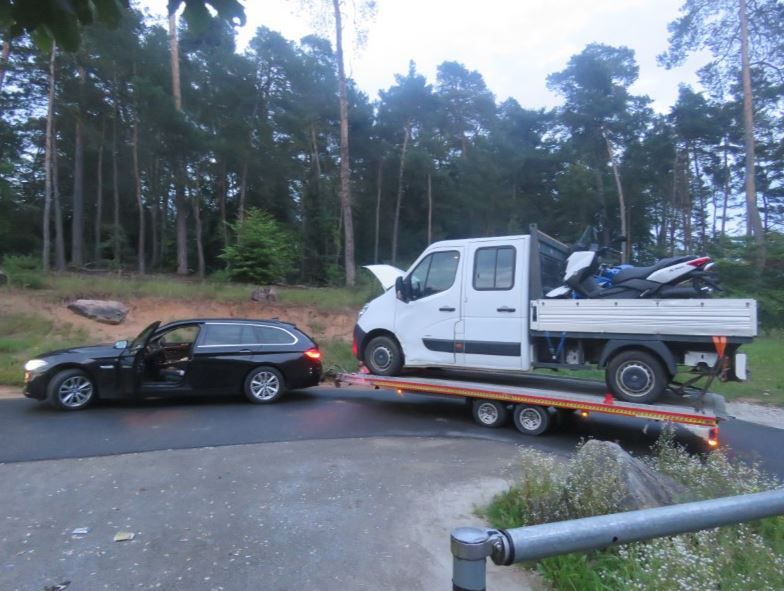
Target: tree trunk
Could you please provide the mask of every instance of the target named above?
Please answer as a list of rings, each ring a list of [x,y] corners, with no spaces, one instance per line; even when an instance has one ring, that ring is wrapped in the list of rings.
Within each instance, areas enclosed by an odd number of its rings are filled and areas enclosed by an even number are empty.
[[[432,175],[428,172],[427,179],[427,191],[428,209],[427,232],[427,243],[428,245],[432,243]]]
[[[53,122],[54,114],[55,84],[55,70],[56,46],[53,42],[51,53],[48,81],[48,101],[45,146],[45,181],[44,214],[42,226],[43,241],[42,264],[45,272],[50,271],[51,241],[50,225],[51,221],[52,183]]]
[[[336,58],[338,66],[339,99],[340,115],[340,199],[345,239],[344,250],[344,257],[346,285],[352,288],[355,284],[355,254],[350,182],[348,123],[348,103],[342,39],[342,18],[340,6],[340,0],[333,0],[333,4],[336,32]]]
[[[64,229],[59,181],[59,171],[56,124],[53,120],[52,129],[52,178],[53,200],[55,219],[55,262],[56,270],[61,272],[66,270],[66,261]]]
[[[403,194],[403,185],[406,155],[410,134],[410,124],[408,121],[404,127],[404,138],[401,153],[396,200],[395,213],[393,226],[392,247],[392,265],[396,265],[399,225],[399,221],[401,205]]]
[[[182,163],[178,161],[175,177],[176,240],[177,260],[177,274],[184,275],[188,273],[187,217],[187,203],[184,186],[187,173]],[[171,13],[168,18],[168,35],[170,55],[170,62],[172,85],[172,94],[175,106],[178,111],[182,112],[182,104],[179,55],[177,33],[177,21],[175,13]]]
[[[188,274],[187,231],[187,201],[185,195],[183,183],[175,181],[175,214],[177,253],[177,274],[184,275]]]
[[[382,192],[383,172],[383,159],[380,159],[378,164],[377,183],[377,192],[375,216],[374,247],[374,263],[378,264],[379,258],[379,243],[380,221],[380,212]]]
[[[10,55],[11,49],[11,45],[8,40],[4,40],[2,45],[2,55],[0,58],[0,91],[2,91],[3,84],[8,62]]]
[[[764,266],[766,257],[766,241],[757,204],[755,181],[755,148],[752,95],[749,58],[747,13],[746,0],[739,0],[739,11],[741,42],[742,77],[743,93],[743,111],[745,154],[745,192],[747,211],[747,234],[754,237],[759,249],[757,257],[757,268],[760,269]]]
[[[104,145],[105,119],[102,119],[101,132],[101,137],[98,152],[98,157],[96,175],[96,208],[94,234],[95,238],[94,249],[94,260],[98,262],[101,258],[101,239],[103,192],[103,161]]]
[[[730,185],[731,173],[728,165],[727,148],[726,142],[725,140],[724,152],[723,156],[725,176],[724,181],[724,188],[722,212],[721,225],[721,232],[722,236],[725,236],[728,204],[730,193]]]
[[[83,179],[83,151],[81,106],[77,105],[75,128],[75,140],[73,181],[71,249],[71,261],[73,266],[80,267],[84,264],[83,248],[84,244],[84,224],[83,220],[84,210]],[[81,65],[78,69],[80,94],[82,97],[85,81],[85,70]]]
[[[621,231],[621,235],[625,237],[622,249],[621,264],[627,263],[630,258],[630,251],[631,239],[628,232],[626,206],[621,182],[621,178],[618,165],[616,161],[613,147],[609,137],[603,128],[602,133],[604,137],[613,172],[619,199]]]
[[[171,13],[168,18],[168,35],[170,55],[170,65],[172,77],[172,95],[175,103],[175,107],[178,111],[182,111],[182,101],[181,92],[180,73],[178,43],[177,34],[177,19],[175,13]]]
[[[698,155],[696,145],[692,145],[692,155],[695,178],[695,187],[700,209],[700,215],[699,219],[700,223],[700,232],[701,248],[704,248],[707,242],[706,208],[705,197],[702,188],[701,177],[698,159]]]
[[[190,198],[192,203],[194,218],[194,224],[197,255],[197,276],[202,279],[205,277],[205,262],[203,246],[203,242],[202,225],[200,211],[200,200],[198,183],[197,179],[197,183],[193,189],[193,193]]]
[[[151,180],[151,188],[153,196],[153,205],[150,210],[151,242],[152,247],[151,262],[151,266],[154,270],[160,263],[159,223],[158,223],[161,212],[160,202],[162,197],[160,178],[160,161],[156,158],[152,166]]]
[[[218,194],[221,232],[222,241],[224,249],[228,246],[228,228],[226,212],[227,186],[228,188],[226,167],[225,162],[220,167],[218,179]]]
[[[237,220],[241,222],[244,218],[246,199],[247,180],[248,164],[248,156],[246,153],[243,163],[240,182],[240,190]]]
[[[113,260],[115,267],[119,268],[121,261],[121,245],[120,234],[121,230],[120,221],[120,208],[119,185],[118,162],[117,125],[117,121],[119,114],[116,103],[116,95],[115,98],[115,110],[113,119],[112,142],[112,172],[113,194],[113,228],[112,233],[113,255]]]
[[[146,260],[145,243],[145,221],[144,208],[142,196],[142,189],[139,166],[138,146],[139,140],[138,119],[138,115],[136,112],[133,127],[132,155],[134,174],[136,201],[138,210],[139,220],[139,226],[138,245],[137,249],[138,255],[138,271],[140,275],[144,275],[146,270],[145,265]]]

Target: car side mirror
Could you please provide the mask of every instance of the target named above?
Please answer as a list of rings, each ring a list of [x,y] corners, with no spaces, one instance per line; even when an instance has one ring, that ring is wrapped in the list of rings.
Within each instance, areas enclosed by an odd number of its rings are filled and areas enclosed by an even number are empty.
[[[406,303],[410,302],[411,297],[411,286],[410,279],[402,277],[397,277],[395,284],[396,298]]]
[[[119,340],[114,343],[113,348],[116,349],[123,350],[127,348],[128,344],[128,340]]]

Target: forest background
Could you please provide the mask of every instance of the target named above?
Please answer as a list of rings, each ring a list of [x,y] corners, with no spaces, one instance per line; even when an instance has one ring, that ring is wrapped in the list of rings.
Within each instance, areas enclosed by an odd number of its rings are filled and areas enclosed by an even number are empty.
[[[629,91],[639,72],[632,49],[591,43],[548,79],[548,86],[564,98],[555,109],[524,109],[512,98],[499,104],[481,75],[456,62],[442,62],[433,81],[419,73],[414,62],[372,100],[345,77],[340,39],[346,5],[337,0],[311,5],[332,20],[332,35],[290,40],[261,26],[244,51],[238,53],[231,18],[205,18],[201,27],[171,17],[169,30],[131,5],[111,27],[101,21],[81,29],[76,43],[54,28],[51,38],[65,40],[67,52],[32,30],[6,28],[0,70],[0,254],[10,275],[33,287],[37,270],[112,270],[142,274],[168,272],[214,279],[323,285],[354,285],[354,266],[378,262],[405,266],[430,242],[444,238],[525,233],[530,223],[569,243],[590,223],[602,227],[602,241],[626,234],[628,260],[643,264],[674,253],[712,254],[729,293],[759,298],[764,329],[784,326],[784,117],[784,5],[774,0],[686,0],[670,29],[669,50],[659,58],[663,67],[678,65],[690,52],[707,49],[714,58],[700,72],[700,88],[682,87],[668,114],[654,112],[649,98]]]

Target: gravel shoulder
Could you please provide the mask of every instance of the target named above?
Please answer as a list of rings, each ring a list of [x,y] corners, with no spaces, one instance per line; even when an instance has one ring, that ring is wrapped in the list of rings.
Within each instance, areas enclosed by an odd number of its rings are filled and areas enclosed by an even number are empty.
[[[116,456],[0,465],[0,588],[10,591],[35,589],[70,581],[71,588],[83,591],[110,589],[164,589],[243,590],[256,587],[272,590],[449,589],[452,569],[448,534],[455,527],[482,523],[472,513],[515,480],[517,453],[507,444],[485,441],[432,438],[369,438],[365,439],[292,442],[154,452]],[[521,569],[488,565],[488,588],[520,591],[544,587]],[[118,531],[134,533],[134,540],[113,542]],[[75,528],[88,528],[86,534],[73,535]]]

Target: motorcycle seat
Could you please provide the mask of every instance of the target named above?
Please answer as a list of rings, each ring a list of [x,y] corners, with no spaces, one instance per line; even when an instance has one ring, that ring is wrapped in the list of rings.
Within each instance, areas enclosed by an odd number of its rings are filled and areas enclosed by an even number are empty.
[[[615,275],[612,280],[613,285],[617,285],[624,281],[632,279],[644,279],[654,272],[665,267],[685,262],[692,260],[697,257],[691,256],[680,256],[678,257],[671,257],[662,259],[652,266],[627,268],[622,270]]]

